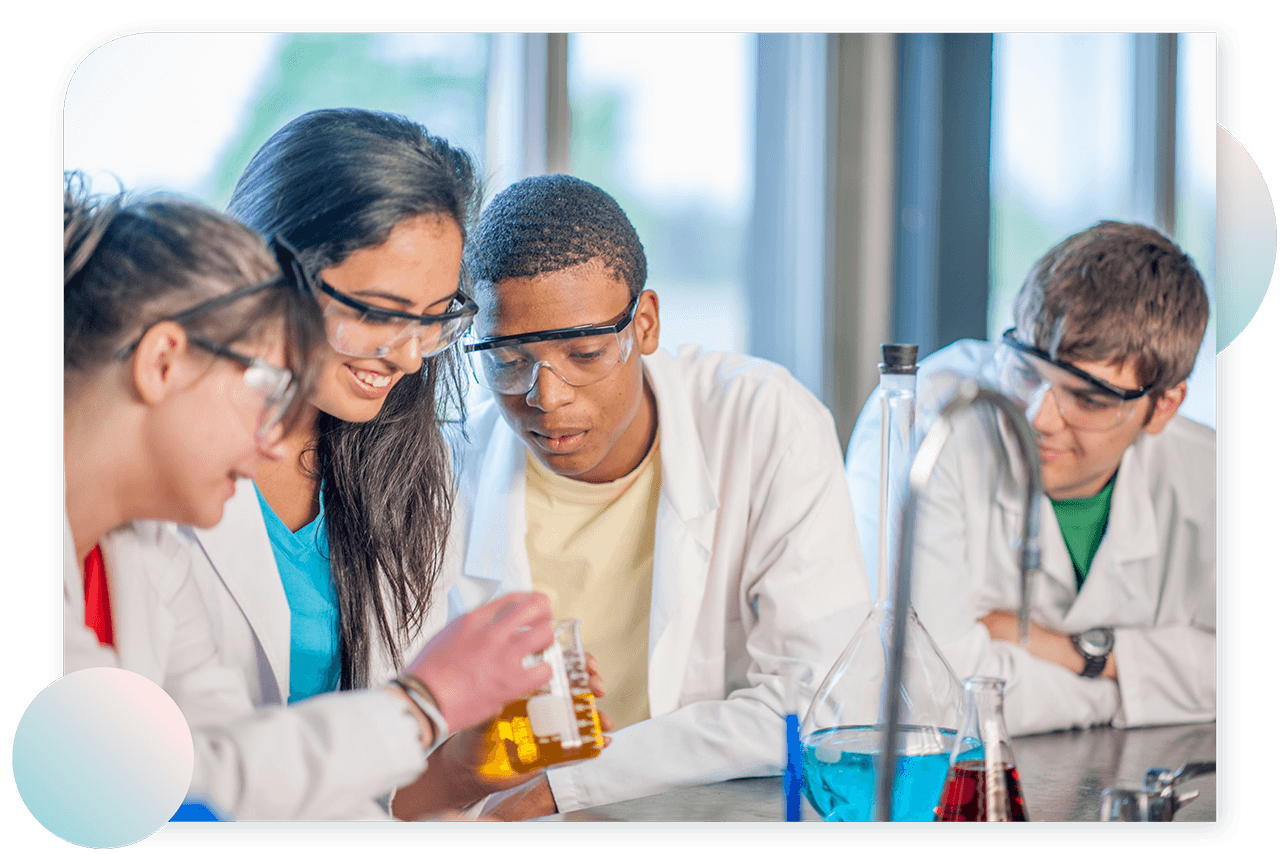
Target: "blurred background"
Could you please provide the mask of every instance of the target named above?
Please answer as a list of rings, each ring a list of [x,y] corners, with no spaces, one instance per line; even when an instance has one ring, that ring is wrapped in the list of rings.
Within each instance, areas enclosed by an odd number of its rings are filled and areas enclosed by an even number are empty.
[[[918,342],[923,356],[961,337],[994,337],[1011,324],[1011,300],[1031,264],[1058,240],[1103,218],[1143,222],[1169,233],[1195,260],[1215,302],[1215,46],[1213,34],[965,34],[505,33],[360,34],[148,33],[117,38],[88,55],[72,77],[65,102],[65,167],[89,172],[98,191],[168,189],[224,208],[236,178],[258,146],[279,126],[311,108],[353,106],[401,112],[471,151],[481,163],[488,197],[530,173],[571,172],[610,191],[628,213],[647,251],[651,286],[661,298],[663,347],[690,343],[759,355],[783,364],[832,409],[843,444],[863,403],[876,386],[880,342]],[[1212,317],[1182,413],[1215,425],[1214,321]]]

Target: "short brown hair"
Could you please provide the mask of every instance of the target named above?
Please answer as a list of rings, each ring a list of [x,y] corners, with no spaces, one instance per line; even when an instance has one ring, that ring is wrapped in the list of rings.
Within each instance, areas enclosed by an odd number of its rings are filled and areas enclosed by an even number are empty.
[[[1207,324],[1209,308],[1205,285],[1192,260],[1171,240],[1148,226],[1103,220],[1092,227],[1068,237],[1043,256],[1028,274],[1015,300],[1014,317],[1020,337],[1062,359],[1108,362],[1135,361],[1138,381],[1158,394],[1186,379],[1192,371]]]

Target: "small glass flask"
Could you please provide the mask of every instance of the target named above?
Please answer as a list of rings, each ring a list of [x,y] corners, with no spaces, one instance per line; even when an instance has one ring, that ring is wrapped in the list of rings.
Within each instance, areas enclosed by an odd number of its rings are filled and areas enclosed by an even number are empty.
[[[1014,758],[1003,717],[1003,700],[1004,680],[978,676],[965,679],[966,710],[964,722],[952,749],[949,771],[935,815],[935,821],[1027,821],[1028,817]]]

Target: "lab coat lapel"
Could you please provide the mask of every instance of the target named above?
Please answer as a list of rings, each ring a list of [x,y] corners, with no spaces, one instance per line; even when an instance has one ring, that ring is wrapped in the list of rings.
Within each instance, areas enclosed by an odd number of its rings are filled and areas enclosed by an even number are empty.
[[[101,544],[108,582],[114,643],[122,667],[145,676],[161,686],[165,681],[167,656],[174,630],[174,623],[171,614],[161,601],[158,591],[164,587],[147,582],[147,574],[158,569],[148,561],[143,543],[159,536],[162,523],[141,522],[132,524],[138,536],[117,537],[109,534],[102,539]],[[170,567],[159,567],[163,571],[172,571]]]
[[[660,350],[644,358],[645,371],[657,401],[660,442],[661,486],[656,525],[649,637],[648,691],[651,716],[658,716],[676,709],[705,591],[719,498],[709,473],[695,418],[680,377],[677,361],[667,352]]]
[[[1075,597],[1075,574],[1050,499],[1042,494],[1039,505],[1039,535],[1041,576],[1032,580],[1032,602],[1047,598],[1056,604],[1048,610],[1060,613],[1066,610]],[[996,502],[1004,515],[1003,529],[1010,534],[1009,547],[1016,550],[1020,544],[1018,539],[1022,530],[1027,476],[1021,458],[1017,453],[1017,442],[1008,426],[1001,419],[999,429],[1006,456],[1006,462],[993,461],[992,465],[1004,464],[1007,476],[996,479],[997,487]]]
[[[1132,446],[1123,454],[1113,495],[1107,531],[1091,565],[1087,580],[1077,595],[1074,569],[1051,503],[1047,496],[1041,500],[1041,566],[1044,577],[1033,582],[1033,598],[1043,604],[1042,614],[1062,615],[1063,627],[1071,631],[1079,631],[1095,626],[1112,624],[1111,615],[1122,610],[1133,610],[1127,604],[1142,593],[1142,585],[1134,565],[1155,556],[1158,536],[1151,498],[1143,486],[1149,481],[1141,459]],[[1017,532],[1021,526],[1023,479],[1020,465],[1015,458],[1012,463],[1014,476],[1001,478],[996,500],[1005,515],[1005,531]],[[1013,447],[1013,440],[1002,425],[1001,429],[1007,450]]]
[[[1090,627],[1115,625],[1117,614],[1144,613],[1130,602],[1138,598],[1150,598],[1141,579],[1141,563],[1157,555],[1158,535],[1154,508],[1146,484],[1151,483],[1141,458],[1131,445],[1124,454],[1116,477],[1107,528],[1076,601],[1066,618],[1069,627],[1076,632]]]
[[[290,607],[275,562],[275,558],[255,488],[250,480],[238,480],[236,494],[226,503],[222,522],[211,529],[191,529],[207,558],[247,620],[264,652],[280,697],[288,698],[291,636]]]
[[[470,610],[501,593],[532,588],[530,567],[525,544],[527,528],[525,486],[526,448],[500,415],[490,413],[495,420],[489,439],[482,447],[479,477],[471,504],[473,509],[467,540],[467,550],[458,584],[465,610]],[[504,577],[510,577],[510,590],[503,589]]]

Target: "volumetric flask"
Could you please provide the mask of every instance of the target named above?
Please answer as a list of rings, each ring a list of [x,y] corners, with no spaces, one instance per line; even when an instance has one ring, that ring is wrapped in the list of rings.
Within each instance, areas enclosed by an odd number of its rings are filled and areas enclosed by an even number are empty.
[[[510,702],[489,725],[484,736],[485,761],[481,765],[481,774],[497,778],[509,777],[552,765],[597,756],[603,746],[603,735],[589,680],[580,634],[580,619],[554,620],[555,643],[538,656],[552,667],[552,679],[535,694]]]
[[[879,755],[884,745],[887,675],[895,597],[889,583],[888,565],[901,559],[891,541],[899,529],[910,464],[914,454],[916,345],[884,344],[879,392],[881,421],[880,487],[877,562],[877,601],[816,693],[801,729],[804,789],[813,807],[828,821],[870,821],[875,815]],[[900,604],[906,622],[902,680],[900,685],[895,773],[890,818],[895,821],[932,821],[949,765],[949,759],[963,715],[962,690],[956,676],[920,622],[908,600]]]
[[[971,677],[964,681],[966,696],[966,716],[953,751],[946,783],[937,808],[936,821],[1027,821],[1028,817],[1014,758],[1003,718],[1003,680],[989,677]]]
[[[892,612],[881,603],[876,604],[818,690],[801,727],[805,794],[826,821],[870,821],[874,819],[878,760],[883,744],[884,727],[880,717],[885,684]],[[932,821],[939,800],[962,715],[961,691],[957,678],[908,605],[906,639],[897,742],[897,762],[890,818],[894,821]]]

